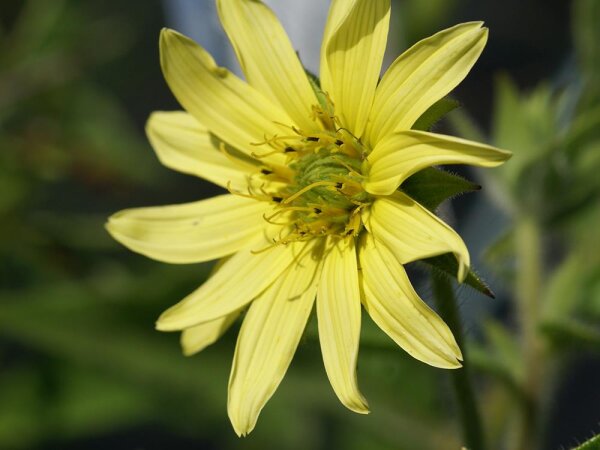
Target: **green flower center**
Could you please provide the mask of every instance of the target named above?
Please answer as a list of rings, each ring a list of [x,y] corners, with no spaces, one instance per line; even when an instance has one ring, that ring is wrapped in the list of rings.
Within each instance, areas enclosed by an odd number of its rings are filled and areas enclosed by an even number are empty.
[[[365,153],[360,143],[345,131],[321,133],[301,139],[296,147],[287,149],[294,154],[294,158],[288,166],[294,174],[293,180],[285,189],[282,196],[281,208],[290,212],[291,232],[293,237],[300,239],[321,235],[338,235],[343,236],[358,235],[361,229],[360,210],[371,203],[371,197],[362,187],[362,169]]]

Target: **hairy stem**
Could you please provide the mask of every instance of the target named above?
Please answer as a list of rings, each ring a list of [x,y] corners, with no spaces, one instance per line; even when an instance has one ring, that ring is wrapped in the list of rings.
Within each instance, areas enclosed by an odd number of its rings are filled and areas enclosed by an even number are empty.
[[[449,326],[463,352],[463,368],[451,371],[452,381],[458,403],[460,419],[465,445],[470,450],[482,450],[486,448],[482,424],[475,396],[475,392],[470,375],[470,368],[465,354],[464,337],[458,306],[451,281],[446,277],[433,274],[432,280],[433,293],[441,316]]]

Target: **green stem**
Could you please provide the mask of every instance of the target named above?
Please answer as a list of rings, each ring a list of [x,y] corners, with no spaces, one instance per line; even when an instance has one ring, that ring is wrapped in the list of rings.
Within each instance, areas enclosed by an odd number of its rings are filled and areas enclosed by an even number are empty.
[[[466,447],[470,450],[482,450],[486,448],[481,419],[476,401],[474,388],[472,383],[468,361],[465,355],[464,336],[458,307],[451,280],[444,276],[433,274],[432,280],[433,293],[441,316],[449,326],[463,352],[463,368],[451,371],[452,380],[458,403],[461,424]]]
[[[541,231],[537,222],[533,217],[523,216],[516,227],[516,247],[517,263],[516,288],[518,315],[520,322],[525,373],[523,389],[526,400],[524,415],[518,449],[523,450],[536,449],[539,435],[539,406],[541,389],[542,369],[542,346],[538,332],[542,275]]]

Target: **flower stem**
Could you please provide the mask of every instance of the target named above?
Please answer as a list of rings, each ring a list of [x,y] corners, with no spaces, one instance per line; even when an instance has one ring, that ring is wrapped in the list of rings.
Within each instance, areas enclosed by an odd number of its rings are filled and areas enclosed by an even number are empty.
[[[525,364],[525,376],[523,389],[526,400],[526,404],[518,449],[524,450],[535,449],[539,428],[538,418],[541,387],[542,359],[542,347],[540,337],[537,331],[539,320],[539,301],[541,293],[542,264],[541,233],[537,222],[533,217],[523,216],[516,227],[516,249],[518,269],[516,279],[517,308],[521,331],[523,353]]]
[[[451,371],[452,381],[458,402],[459,412],[465,447],[471,450],[482,450],[486,448],[481,419],[476,401],[474,388],[472,383],[468,361],[465,355],[464,336],[458,307],[451,280],[444,276],[433,274],[432,279],[433,294],[441,316],[450,328],[463,352],[463,368]]]

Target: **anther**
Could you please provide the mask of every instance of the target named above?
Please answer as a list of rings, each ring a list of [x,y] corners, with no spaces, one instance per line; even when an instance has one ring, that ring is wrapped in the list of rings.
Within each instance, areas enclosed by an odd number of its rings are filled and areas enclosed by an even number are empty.
[[[260,170],[263,175],[269,175],[273,173],[274,172],[268,169],[264,168]]]
[[[306,138],[308,142],[309,141],[314,142],[318,142],[319,138],[317,137],[310,136]]]
[[[291,153],[297,151],[292,147],[289,146],[285,148],[284,152],[287,153]]]
[[[337,139],[335,143],[337,146],[341,146],[344,142],[343,141],[338,139],[338,141]]]
[[[272,201],[273,201],[277,203],[281,203],[283,200],[283,198],[278,196],[272,196]]]

